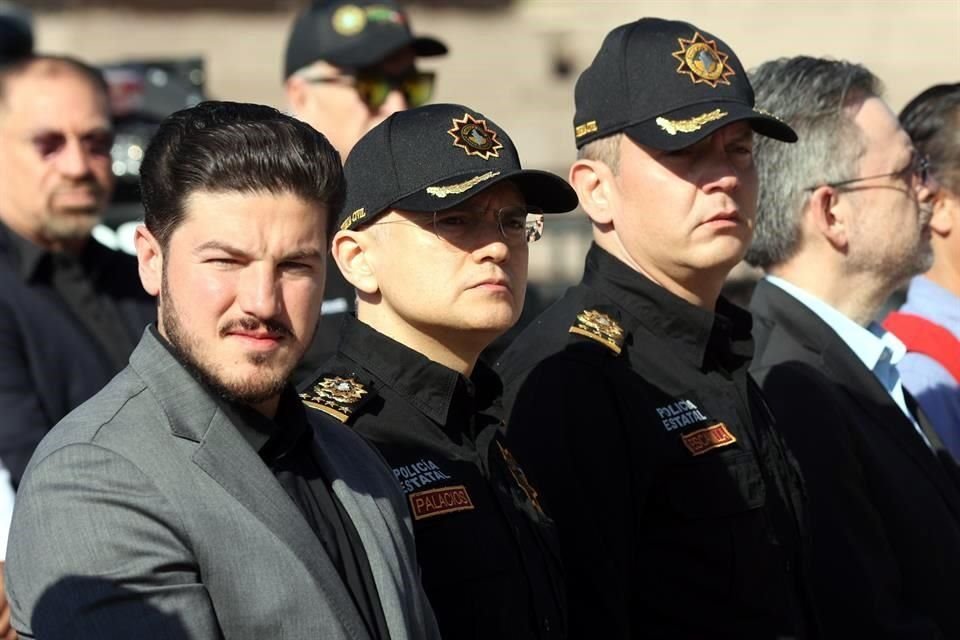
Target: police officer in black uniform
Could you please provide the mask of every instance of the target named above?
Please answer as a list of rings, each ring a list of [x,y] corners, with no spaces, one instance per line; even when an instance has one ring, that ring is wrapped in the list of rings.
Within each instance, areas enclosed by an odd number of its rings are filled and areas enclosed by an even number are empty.
[[[424,584],[445,639],[567,638],[557,538],[537,494],[503,440],[500,379],[477,359],[482,350],[516,321],[523,306],[529,243],[541,234],[543,213],[567,212],[577,206],[576,194],[563,180],[549,173],[521,169],[517,152],[506,133],[486,117],[464,106],[439,104],[396,113],[360,139],[344,165],[348,191],[331,251],[342,273],[358,292],[357,314],[346,317],[337,353],[303,389],[301,396],[309,406],[351,426],[380,449],[408,497]]]
[[[587,256],[584,277],[522,334],[498,363],[513,405],[507,437],[557,521],[567,574],[571,637],[622,638],[800,638],[810,620],[798,565],[805,539],[802,480],[748,371],[753,352],[750,315],[719,296],[725,277],[744,255],[751,238],[758,190],[751,145],[754,133],[789,142],[797,140],[793,131],[776,118],[754,109],[754,95],[744,70],[728,44],[691,24],[647,18],[613,29],[576,85],[575,137],[579,153],[569,178],[593,224],[594,242]]]

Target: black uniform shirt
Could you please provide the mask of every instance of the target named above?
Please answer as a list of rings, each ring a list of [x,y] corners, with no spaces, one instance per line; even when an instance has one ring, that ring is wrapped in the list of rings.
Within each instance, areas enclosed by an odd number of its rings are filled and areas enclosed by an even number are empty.
[[[105,277],[112,277],[108,271],[112,264],[103,257],[112,252],[91,238],[78,255],[63,252],[51,253],[28,241],[0,224],[0,232],[6,235],[18,258],[20,276],[27,283],[49,285],[62,298],[68,312],[72,314],[97,342],[110,365],[118,371],[126,366],[130,354],[140,339],[140,327],[133,328],[125,321],[112,296],[103,291],[98,282]],[[142,291],[138,295],[146,297]]]
[[[470,380],[381,334],[349,315],[343,325],[338,352],[301,396],[309,398],[315,386],[337,378],[360,382],[364,390],[362,402],[350,409],[349,424],[381,450],[407,497],[412,517],[423,583],[445,640],[555,638],[566,638],[557,547],[552,522],[543,512],[536,492],[503,444],[499,406],[500,380],[491,370],[479,364]]]
[[[507,439],[525,462],[558,523],[568,576],[572,637],[633,638],[772,638],[795,634],[801,590],[792,568],[803,542],[801,479],[794,463],[771,428],[772,419],[747,371],[752,353],[749,314],[720,299],[716,314],[684,302],[594,245],[588,255],[584,279],[529,327],[498,364],[514,402]],[[604,331],[587,336],[605,316],[612,322]]]

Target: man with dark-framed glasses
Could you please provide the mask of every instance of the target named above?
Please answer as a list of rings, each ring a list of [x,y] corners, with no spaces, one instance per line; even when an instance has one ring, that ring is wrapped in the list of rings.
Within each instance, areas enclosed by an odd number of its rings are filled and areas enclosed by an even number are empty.
[[[447,51],[446,45],[435,38],[413,35],[407,13],[394,0],[316,0],[295,19],[288,39],[284,65],[285,91],[290,112],[325,135],[339,152],[343,161],[361,136],[393,113],[426,104],[433,93],[434,73],[417,69],[416,58],[444,55]],[[316,332],[314,340],[294,374],[295,381],[302,381],[335,351],[343,316],[355,309],[353,289],[342,277],[332,261],[328,263],[326,288],[321,311],[323,329]]]
[[[577,206],[576,193],[561,179],[549,173],[522,169],[515,148],[506,133],[483,115],[460,105],[440,104],[394,114],[359,141],[344,166],[348,189],[331,250],[341,271],[358,292],[357,314],[346,317],[337,353],[301,391],[306,405],[352,427],[381,451],[405,493],[412,514],[423,581],[444,638],[566,638],[564,595],[552,520],[545,514],[537,493],[502,439],[499,376],[478,360],[481,351],[516,322],[522,309],[527,279],[528,243],[541,237],[544,213],[568,212]]]
[[[755,236],[746,260],[766,271],[751,301],[757,350],[753,371],[802,470],[809,499],[812,543],[812,582],[824,638],[957,638],[960,630],[960,496],[955,465],[913,398],[904,389],[896,366],[907,351],[903,343],[873,320],[890,294],[912,276],[927,270],[932,260],[929,223],[938,185],[932,178],[928,161],[916,149],[881,96],[880,81],[862,65],[798,56],[764,63],[751,74],[758,105],[775,112],[796,130],[800,140],[789,152],[759,139],[754,150],[760,178],[759,210]]]

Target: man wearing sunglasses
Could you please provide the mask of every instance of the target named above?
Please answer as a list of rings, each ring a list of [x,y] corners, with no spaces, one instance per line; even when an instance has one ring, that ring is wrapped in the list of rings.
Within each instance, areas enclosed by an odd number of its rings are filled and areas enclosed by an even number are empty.
[[[443,43],[433,38],[416,36],[411,32],[408,16],[394,0],[317,0],[298,16],[292,27],[285,55],[285,89],[291,112],[324,134],[345,159],[361,136],[395,112],[427,104],[432,94],[435,74],[417,70],[416,58],[443,55],[448,50]],[[354,310],[354,291],[331,262],[328,266],[326,288],[322,310],[323,330],[318,332],[294,375],[296,381],[313,372],[335,349],[343,314]]]
[[[751,74],[759,105],[777,113],[795,128],[800,140],[789,152],[759,139],[755,152],[761,184],[757,228],[747,260],[767,271],[751,300],[757,349],[754,372],[803,471],[809,500],[813,546],[812,579],[825,638],[959,638],[960,626],[960,498],[955,465],[913,398],[904,390],[896,366],[907,350],[902,342],[873,321],[888,295],[931,264],[930,216],[937,186],[927,164],[880,95],[879,80],[862,65],[800,56],[764,63]]]
[[[444,638],[565,638],[564,595],[552,523],[531,484],[503,441],[499,377],[478,359],[481,351],[516,322],[523,306],[527,277],[528,245],[542,234],[542,213],[562,213],[577,207],[576,193],[561,179],[548,173],[523,169],[508,134],[484,116],[464,106],[442,104],[396,113],[361,139],[345,163],[347,194],[331,249],[340,269],[358,293],[357,314],[346,317],[337,353],[301,391],[305,404],[355,429],[380,449],[405,493],[412,514],[423,581]]]

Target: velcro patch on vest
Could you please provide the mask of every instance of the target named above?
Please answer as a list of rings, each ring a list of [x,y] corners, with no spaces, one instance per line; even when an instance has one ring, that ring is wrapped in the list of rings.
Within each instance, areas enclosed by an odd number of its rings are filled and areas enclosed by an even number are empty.
[[[711,450],[731,445],[736,442],[736,437],[729,431],[724,423],[719,423],[712,426],[690,432],[681,436],[682,441],[685,446],[693,456],[699,456]]]
[[[445,514],[475,509],[464,485],[458,485],[415,492],[408,496],[415,521]]]

